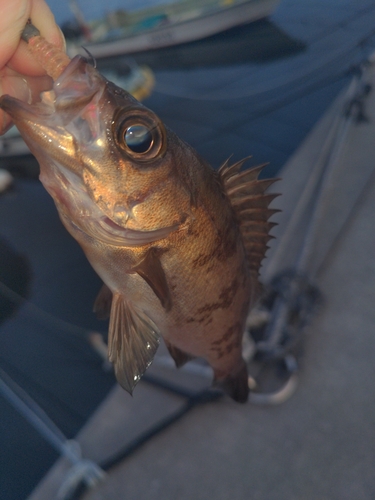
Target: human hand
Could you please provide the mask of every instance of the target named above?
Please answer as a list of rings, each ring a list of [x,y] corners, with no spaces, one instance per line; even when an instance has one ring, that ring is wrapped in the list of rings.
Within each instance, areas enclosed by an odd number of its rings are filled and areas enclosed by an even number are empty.
[[[64,38],[61,31],[55,22],[54,17],[44,0],[0,0],[0,95],[8,94],[25,101],[32,102],[38,99],[40,92],[51,87],[52,82],[40,65],[34,60],[27,48],[27,44],[19,38],[29,18],[31,18],[32,22],[49,42],[64,49]],[[11,119],[4,111],[0,110],[0,134],[4,134],[11,125]]]

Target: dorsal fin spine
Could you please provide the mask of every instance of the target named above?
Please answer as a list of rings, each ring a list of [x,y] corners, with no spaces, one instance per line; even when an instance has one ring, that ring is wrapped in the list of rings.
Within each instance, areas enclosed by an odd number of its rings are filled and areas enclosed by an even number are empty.
[[[247,182],[242,182],[227,189],[227,194],[232,197],[238,196],[248,193],[250,189],[254,194],[263,194],[268,187],[275,183],[279,179],[265,179],[260,181],[254,180]]]
[[[232,155],[226,160],[225,161],[220,167],[219,166],[218,173],[221,175],[222,172],[227,170],[228,168],[229,163],[232,156]]]
[[[273,194],[255,195],[251,195],[240,197],[236,197],[233,199],[231,201],[233,207],[239,207],[239,209],[258,208],[267,209],[269,204],[277,197],[280,196],[280,193]]]
[[[229,161],[225,162],[225,163],[219,170],[220,175],[223,181],[227,180],[238,173],[242,167],[242,166],[247,160],[251,158],[251,156],[248,156],[230,166],[227,165],[229,165]]]
[[[240,171],[243,164],[249,158],[246,158],[237,162],[230,166],[228,159],[220,168],[219,173],[225,193],[231,204],[237,218],[240,228],[246,253],[248,259],[251,272],[258,276],[261,263],[265,256],[268,247],[267,243],[274,237],[269,233],[276,224],[267,220],[279,210],[269,208],[269,204],[280,194],[266,193],[266,190],[279,179],[258,179],[259,174],[267,164],[263,164],[244,171]]]
[[[244,171],[238,173],[236,176],[232,176],[228,178],[226,182],[228,187],[234,183],[240,183],[252,181],[257,181],[260,173],[263,169],[265,167],[269,164],[265,163],[258,166],[249,169],[243,170]],[[241,165],[243,164],[244,160],[243,160]]]
[[[249,208],[251,209],[246,209],[241,211],[241,221],[252,221],[256,222],[261,221],[268,221],[269,218],[273,215],[280,212],[280,210],[278,209],[266,209],[266,210],[258,208]]]

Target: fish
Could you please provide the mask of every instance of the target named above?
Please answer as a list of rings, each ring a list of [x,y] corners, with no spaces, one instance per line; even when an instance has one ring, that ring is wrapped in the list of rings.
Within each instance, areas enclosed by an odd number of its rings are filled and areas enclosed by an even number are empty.
[[[83,57],[76,55],[54,81],[52,89],[41,94],[40,103],[29,104],[8,95],[0,97],[0,108],[9,114],[40,165],[40,180],[54,201],[63,225],[78,242],[103,284],[94,305],[94,311],[102,318],[109,316],[108,351],[118,382],[130,394],[152,361],[162,337],[177,367],[194,358],[204,358],[213,370],[214,385],[224,390],[235,401],[246,403],[249,391],[247,365],[242,356],[242,340],[247,315],[259,293],[259,269],[266,252],[273,223],[268,220],[277,210],[268,207],[277,194],[268,194],[267,189],[276,179],[258,179],[264,165],[242,170],[245,159],[233,164],[228,160],[216,171],[199,154],[166,126],[157,115],[126,92],[106,79]]]

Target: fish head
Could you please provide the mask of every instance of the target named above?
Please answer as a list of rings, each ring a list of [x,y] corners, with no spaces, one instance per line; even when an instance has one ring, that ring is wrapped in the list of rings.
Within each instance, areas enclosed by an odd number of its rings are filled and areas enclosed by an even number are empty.
[[[168,130],[154,113],[142,105],[127,92],[107,80],[82,57],[76,56],[54,83],[52,90],[42,93],[40,102],[33,104],[25,103],[7,95],[0,97],[0,107],[10,114],[26,143],[39,162],[41,171],[40,179],[53,198],[65,225],[72,225],[90,236],[103,240],[108,243],[135,246],[148,243],[167,236],[183,224],[187,217],[191,196],[184,166],[198,161],[184,143]]]

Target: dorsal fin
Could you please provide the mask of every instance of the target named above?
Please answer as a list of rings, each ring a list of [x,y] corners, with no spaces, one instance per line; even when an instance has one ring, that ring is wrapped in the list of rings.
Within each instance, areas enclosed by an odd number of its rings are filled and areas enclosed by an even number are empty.
[[[259,180],[258,177],[261,171],[268,164],[263,164],[246,170],[240,171],[243,164],[250,156],[230,166],[227,160],[218,171],[227,196],[233,208],[240,226],[241,231],[247,256],[250,266],[251,273],[258,279],[260,266],[263,259],[268,248],[267,243],[272,237],[269,233],[276,223],[268,222],[268,220],[277,210],[268,208],[271,201],[279,194],[266,194],[266,189],[279,179],[271,179]]]

